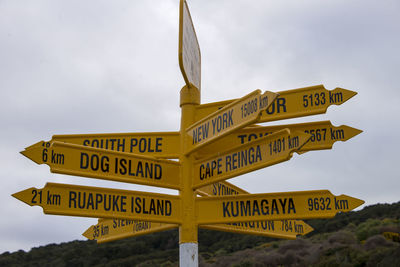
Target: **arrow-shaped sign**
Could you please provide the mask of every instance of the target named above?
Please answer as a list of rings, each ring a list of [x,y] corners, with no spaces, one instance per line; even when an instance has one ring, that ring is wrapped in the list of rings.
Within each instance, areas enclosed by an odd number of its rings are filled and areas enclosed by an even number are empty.
[[[363,131],[344,125],[336,127],[332,125],[330,121],[320,121],[318,122],[314,122],[295,124],[260,127],[248,127],[234,132],[226,136],[210,146],[206,146],[196,152],[196,158],[203,158],[215,153],[225,151],[232,147],[247,143],[281,130],[287,128],[291,131],[301,131],[312,135],[308,142],[296,152],[299,153],[314,150],[331,149],[333,145],[336,141],[346,141],[359,134]]]
[[[296,239],[296,235],[305,235],[313,231],[313,228],[303,221],[301,220],[266,220],[264,221],[240,222],[231,223],[227,224],[207,224],[198,226],[201,228],[220,231],[247,234],[263,236],[275,238],[292,239]]]
[[[176,224],[172,224],[156,222],[144,221],[131,220],[123,219],[99,219],[97,224],[89,227],[82,235],[91,240],[97,240],[97,243],[101,243],[108,242],[141,235],[173,229],[179,226]]]
[[[46,214],[89,217],[119,219],[142,220],[169,223],[180,223],[181,219],[181,199],[177,196],[144,192],[94,187],[72,185],[53,183],[47,183],[43,189],[30,188],[11,195],[31,206],[41,206]]]
[[[180,164],[174,161],[138,155],[130,153],[107,150],[72,144],[56,142],[50,143],[39,142],[25,149],[21,153],[38,164],[47,164],[50,168],[51,172],[102,179],[155,186],[179,189],[180,187],[179,170]]]
[[[93,134],[75,134],[53,135],[50,141],[44,141],[34,144],[34,146],[41,146],[44,148],[56,141],[104,149],[116,151],[132,153],[142,155],[146,155],[161,158],[179,158],[180,150],[180,136],[179,132],[145,132],[141,133],[115,133]]]
[[[277,94],[267,91],[263,94],[261,94],[261,90],[255,90],[255,91],[237,100],[204,118],[186,129],[186,134],[189,136],[187,144],[188,149],[185,153],[189,153],[224,136],[234,131],[256,122],[261,114],[261,111],[271,105],[277,96]]]
[[[341,88],[337,88],[333,90],[326,90],[323,85],[319,85],[308,87],[278,92],[279,96],[271,105],[262,112],[259,122],[264,122],[288,119],[325,113],[328,107],[332,105],[340,105],[348,100],[357,94],[356,92]],[[196,109],[196,121],[202,119],[210,114],[237,100],[227,100],[224,101],[199,105]]]
[[[329,218],[334,216],[338,212],[347,212],[352,210],[363,204],[363,200],[344,195],[335,196],[327,190],[317,190],[313,191],[307,191],[261,194],[241,195],[218,197],[197,197],[195,202],[198,215],[198,224],[229,223],[252,221],[281,220],[294,219]]]
[[[297,235],[305,235],[314,230],[313,228],[301,220],[280,220],[278,221],[268,221],[246,222],[242,222],[226,224],[218,224],[202,225],[199,227],[203,228],[222,231],[238,233],[259,235],[276,238],[295,239]],[[203,196],[223,196],[243,194],[249,194],[248,192],[226,181],[221,181],[198,189],[197,192]]]
[[[302,147],[309,139],[310,135],[303,132],[290,132],[287,128],[275,133],[237,147],[222,153],[218,153],[208,158],[199,160],[194,163],[194,173],[193,188],[197,188],[203,186],[256,170],[291,159],[292,153]]]

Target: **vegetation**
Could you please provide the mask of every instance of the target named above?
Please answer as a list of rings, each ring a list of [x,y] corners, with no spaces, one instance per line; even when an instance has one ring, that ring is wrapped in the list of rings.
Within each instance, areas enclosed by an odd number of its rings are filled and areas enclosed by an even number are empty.
[[[389,240],[384,237],[384,232],[400,233],[400,202],[393,204],[379,204],[367,207],[360,211],[338,214],[335,218],[322,220],[310,220],[306,222],[316,229],[305,237],[300,237],[296,240],[281,240],[250,235],[245,235],[206,230],[199,230],[199,258],[200,266],[233,266],[237,267],[254,266],[400,266],[400,243],[396,240]],[[150,266],[179,266],[178,233],[177,229],[163,232],[101,244],[91,241],[75,241],[59,244],[51,244],[25,252],[21,250],[13,253],[6,252],[0,255],[0,266]]]

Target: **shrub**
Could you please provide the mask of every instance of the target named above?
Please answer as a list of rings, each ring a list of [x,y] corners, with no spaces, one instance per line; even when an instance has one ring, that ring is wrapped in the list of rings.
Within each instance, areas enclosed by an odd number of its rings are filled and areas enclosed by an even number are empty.
[[[342,230],[343,231],[336,232],[331,235],[328,239],[328,242],[332,244],[332,243],[349,244],[355,244],[356,242],[356,238],[354,234],[348,231]]]
[[[368,238],[365,243],[363,247],[367,250],[373,250],[379,247],[387,247],[395,245],[391,242],[387,240],[381,235],[375,235],[373,236]]]

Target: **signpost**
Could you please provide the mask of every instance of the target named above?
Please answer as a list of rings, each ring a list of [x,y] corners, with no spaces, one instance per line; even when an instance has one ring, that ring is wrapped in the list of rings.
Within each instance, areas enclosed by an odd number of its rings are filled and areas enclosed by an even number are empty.
[[[40,141],[32,146],[46,147],[44,144],[50,143],[50,145],[55,141],[80,145],[117,151],[151,156],[161,158],[178,158],[180,154],[180,137],[179,132],[147,132],[143,133],[120,133],[98,134],[80,134],[58,135],[53,135],[51,141]]]
[[[301,131],[311,135],[309,141],[296,152],[301,153],[308,151],[315,150],[331,149],[334,143],[338,141],[346,141],[361,133],[363,131],[344,125],[336,127],[332,125],[330,121],[321,121],[317,122],[303,123],[296,124],[253,127],[248,127],[234,132],[226,136],[211,146],[206,146],[196,152],[196,158],[203,158],[208,155],[223,151],[227,148],[236,146],[250,142],[286,128],[292,131]]]
[[[48,143],[40,142],[27,148],[21,153],[38,164],[47,164],[52,172],[73,175],[102,179],[116,181],[163,187],[176,189],[180,189],[179,170],[180,163],[174,161],[154,158],[130,153],[107,150],[72,144],[58,142],[54,141],[51,145]]]
[[[195,123],[186,130],[186,134],[190,136],[188,144],[187,144],[189,148],[187,152],[188,153],[192,152],[200,148],[206,144],[209,144],[226,135],[236,130],[237,130],[257,121],[263,109],[271,105],[277,96],[277,94],[267,91],[263,94],[261,94],[261,90],[256,90],[251,93],[227,105],[203,119]]]
[[[194,175],[193,188],[197,188],[208,184],[213,183],[233,177],[282,162],[290,159],[293,152],[297,150],[305,144],[311,135],[301,132],[290,132],[287,128],[280,131],[248,143],[204,159],[198,160],[194,163]]]
[[[172,224],[156,222],[144,221],[121,219],[99,219],[98,224],[90,226],[82,235],[91,240],[95,240],[99,243],[103,243],[141,235],[153,233],[167,230],[176,228],[179,226],[176,224]]]
[[[37,189],[32,187],[14,194],[12,196],[31,206],[41,206],[46,214],[90,217],[120,219],[140,220],[169,223],[181,223],[181,201],[178,196],[145,192],[93,187],[72,185],[53,183],[47,183],[43,189]]]
[[[343,195],[335,196],[326,190],[257,194],[250,194],[244,190],[229,183],[224,180],[289,160],[294,152],[301,153],[313,150],[330,149],[336,141],[346,141],[363,131],[345,125],[337,127],[326,121],[274,126],[261,126],[254,124],[326,113],[328,106],[340,105],[358,93],[349,90],[338,88],[329,91],[320,85],[274,93],[257,90],[239,99],[204,104],[200,104],[201,70],[201,59],[199,46],[187,2],[180,0],[179,47],[179,65],[186,84],[180,91],[181,122],[179,132],[161,132],[105,134],[55,135],[47,142],[41,141],[28,147],[21,153],[38,164],[48,164],[51,172],[123,182],[175,189],[179,191],[179,195],[171,195],[94,187],[48,183],[41,190],[33,187],[11,195],[31,206],[41,206],[46,214],[101,218],[98,223],[85,231],[83,235],[100,243],[179,227],[180,266],[198,266],[198,227],[216,230],[293,239],[297,235],[305,235],[314,229],[299,219],[332,218],[337,212],[347,212],[363,204],[363,200]]]
[[[186,0],[180,0],[180,9],[179,32],[179,64],[182,74],[188,87],[195,86],[200,92],[201,88],[201,57],[200,50],[197,38]]]
[[[196,200],[196,208],[198,211],[198,218],[197,222],[200,224],[214,224],[253,221],[278,220],[297,219],[331,218],[338,212],[347,212],[352,210],[363,204],[363,200],[344,195],[335,196],[327,190],[316,190],[314,191],[305,191],[261,194],[241,195],[217,197],[201,197]]]
[[[340,105],[342,104],[357,94],[356,92],[341,88],[337,88],[330,91],[325,89],[323,85],[302,88],[277,92],[279,96],[274,103],[263,112],[258,122],[266,122],[287,119],[296,118],[306,116],[321,114],[325,113],[328,107],[332,105]],[[235,101],[234,99],[220,102],[210,103],[203,105],[196,106],[196,120],[200,120],[206,116]]]

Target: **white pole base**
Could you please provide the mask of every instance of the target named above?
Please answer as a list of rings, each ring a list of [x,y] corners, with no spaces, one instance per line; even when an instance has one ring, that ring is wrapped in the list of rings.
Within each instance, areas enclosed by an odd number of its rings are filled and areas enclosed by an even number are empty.
[[[179,245],[180,263],[179,267],[198,267],[198,244],[196,243],[182,243]]]

